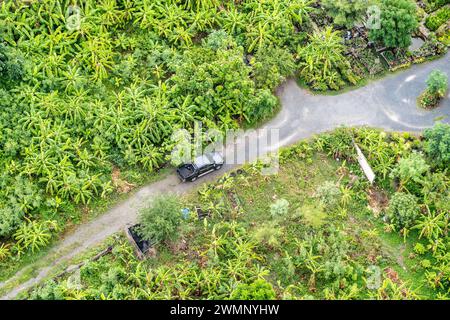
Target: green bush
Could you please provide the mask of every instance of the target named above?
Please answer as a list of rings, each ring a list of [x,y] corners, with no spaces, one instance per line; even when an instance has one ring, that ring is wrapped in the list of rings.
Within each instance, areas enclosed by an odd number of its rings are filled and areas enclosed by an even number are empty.
[[[443,72],[439,70],[433,70],[430,74],[426,82],[428,91],[432,94],[442,98],[445,94],[448,89],[448,76]]]
[[[355,84],[359,79],[353,72],[347,57],[345,55],[346,48],[343,44],[341,34],[330,26],[323,30],[315,32],[310,36],[310,41],[307,46],[299,46],[298,51],[301,60],[299,65],[301,80],[310,85],[315,90],[321,91],[332,90],[338,90],[344,87],[347,83]]]
[[[272,248],[278,247],[280,244],[280,240],[283,236],[283,232],[281,228],[274,222],[270,222],[272,223],[263,224],[254,231],[252,235],[257,242]]]
[[[17,228],[21,223],[23,215],[19,210],[13,210],[7,207],[3,208],[0,208],[0,237],[6,237],[11,235]]]
[[[288,50],[272,46],[270,47],[263,47],[258,50],[251,62],[253,69],[253,78],[258,88],[268,88],[273,91],[285,78],[292,75],[296,68],[295,62],[292,55]]]
[[[232,293],[230,297],[233,300],[274,300],[276,297],[275,291],[270,283],[263,279],[259,279],[254,282],[250,284],[239,284],[236,288]]]
[[[431,109],[437,106],[440,100],[438,96],[433,94],[428,91],[430,90],[424,90],[418,98],[418,102],[420,106],[421,107],[427,109]]]
[[[427,86],[426,90],[419,96],[418,100],[421,107],[426,108],[432,108],[437,106],[441,98],[443,98],[448,89],[448,76],[443,72],[439,70],[433,70],[430,74],[426,82]]]
[[[316,189],[316,196],[325,207],[329,209],[336,207],[339,203],[341,195],[341,191],[338,185],[335,183],[331,181],[326,181]]]
[[[391,198],[389,207],[387,211],[387,216],[390,222],[398,229],[409,228],[413,226],[419,214],[419,209],[417,199],[414,195],[409,194],[405,193],[397,192]]]
[[[436,31],[442,24],[447,23],[447,22],[450,18],[450,9],[449,7],[445,7],[440,9],[431,15],[427,17],[425,24],[428,29],[432,31]]]
[[[270,212],[273,217],[280,217],[285,216],[288,212],[289,206],[289,202],[285,199],[278,199],[277,201],[270,206]]]
[[[333,22],[338,25],[343,26],[347,28],[351,28],[355,26],[355,24],[362,21],[366,13],[367,9],[369,5],[369,2],[365,0],[356,0],[352,1],[344,0],[322,0],[321,3],[323,8],[326,10],[327,14],[333,18]]]
[[[427,12],[431,12],[440,8],[445,5],[450,3],[450,0],[425,0],[424,2],[426,6],[425,7],[425,8]]]
[[[19,52],[10,47],[5,45],[2,38],[0,36],[0,84],[8,84],[9,82],[21,80],[25,74],[24,67],[24,61]]]
[[[434,161],[440,164],[446,164],[450,163],[450,124],[446,124],[438,122],[432,128],[424,130],[425,145],[425,149],[430,158]]]
[[[21,225],[18,230],[14,233],[14,237],[17,241],[16,246],[27,250],[31,249],[32,252],[39,251],[41,248],[47,246],[52,236],[52,231],[58,231],[58,226],[56,221],[32,221],[28,220],[28,222]]]
[[[161,196],[154,199],[150,206],[144,209],[139,212],[139,224],[138,233],[144,240],[161,242],[160,241],[174,240],[177,236],[177,230],[182,218],[181,215],[181,205],[178,198],[173,195],[167,195],[165,196]]]
[[[411,43],[411,34],[414,32],[418,25],[417,18],[417,11],[415,2],[411,0],[381,0],[381,28],[372,28],[370,31],[370,39],[373,41],[381,41],[385,46],[395,48],[407,48]]]
[[[413,152],[407,157],[401,158],[396,166],[391,173],[391,177],[399,177],[402,184],[406,184],[411,181],[412,182],[419,183],[424,175],[429,169],[429,167],[426,162],[422,154],[421,153]]]
[[[8,244],[0,243],[0,262],[1,262],[7,259],[11,256],[11,252]]]
[[[209,34],[205,41],[205,46],[213,50],[225,49],[233,43],[233,39],[228,35],[226,31],[222,30],[215,30]]]
[[[269,89],[259,89],[252,103],[248,103],[248,109],[252,111],[252,116],[250,120],[249,118],[249,123],[254,124],[265,119],[269,117],[273,114],[279,103],[277,97],[273,95]]]

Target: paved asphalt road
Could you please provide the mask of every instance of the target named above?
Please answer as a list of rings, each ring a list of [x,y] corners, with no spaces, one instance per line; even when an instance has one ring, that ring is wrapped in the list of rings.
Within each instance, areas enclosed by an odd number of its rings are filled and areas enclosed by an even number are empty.
[[[396,131],[420,131],[433,125],[437,118],[450,123],[450,96],[446,97],[438,108],[432,111],[426,111],[416,107],[416,98],[426,86],[425,81],[432,70],[439,69],[450,75],[450,53],[444,57],[426,64],[416,65],[406,71],[396,73],[358,89],[334,96],[315,95],[297,86],[294,80],[289,80],[279,88],[278,93],[282,107],[277,115],[257,132],[250,134],[250,141],[261,140],[270,129],[279,130],[278,143],[262,148],[263,152],[274,151],[280,147],[289,145],[318,133],[342,126],[360,126],[364,125]],[[31,265],[20,271],[8,281],[0,284],[0,289],[10,283],[14,282],[29,268],[36,268],[38,275],[26,282],[16,286],[0,299],[12,299],[21,291],[31,287],[47,276],[53,267],[100,243],[108,237],[135,221],[138,210],[158,194],[171,192],[182,193],[189,191],[235,167],[229,163],[222,170],[192,183],[181,184],[174,174],[164,179],[141,188],[122,203],[90,222],[79,226],[56,245],[45,259],[53,262],[41,268]],[[246,147],[241,137],[234,146],[239,155],[247,154],[247,160],[254,160],[257,155]],[[226,154],[229,155],[231,149],[227,148]]]

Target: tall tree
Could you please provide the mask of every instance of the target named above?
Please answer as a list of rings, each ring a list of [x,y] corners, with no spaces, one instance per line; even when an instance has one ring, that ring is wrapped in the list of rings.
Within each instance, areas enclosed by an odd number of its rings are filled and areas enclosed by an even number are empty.
[[[370,39],[373,41],[381,41],[385,46],[395,48],[407,48],[411,43],[411,34],[418,26],[416,9],[417,10],[416,4],[410,0],[381,0],[381,7],[380,28],[375,28],[370,30]]]

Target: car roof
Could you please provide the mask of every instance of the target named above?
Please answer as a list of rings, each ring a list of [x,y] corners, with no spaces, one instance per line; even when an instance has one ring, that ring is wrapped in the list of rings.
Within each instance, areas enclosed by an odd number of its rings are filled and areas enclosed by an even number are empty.
[[[202,167],[206,165],[209,165],[215,163],[207,156],[209,155],[203,155],[196,158],[195,157],[194,163],[198,168]]]
[[[214,152],[210,154],[211,157],[215,163],[223,163],[224,161],[223,157],[220,153],[216,152]]]

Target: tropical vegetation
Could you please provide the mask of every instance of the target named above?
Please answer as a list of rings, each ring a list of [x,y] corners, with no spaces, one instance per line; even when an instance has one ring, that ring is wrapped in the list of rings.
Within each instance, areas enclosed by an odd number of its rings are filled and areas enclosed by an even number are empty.
[[[439,70],[433,70],[430,74],[426,82],[427,88],[422,93],[419,97],[419,103],[422,107],[427,108],[432,108],[437,106],[441,99],[445,97],[448,89],[448,78],[447,74]]]
[[[342,129],[320,135],[309,141],[304,141],[282,151],[280,171],[276,176],[262,175],[263,163],[250,164],[178,200],[192,213],[177,226],[178,237],[155,246],[156,253],[142,262],[136,259],[132,249],[123,237],[118,235],[103,245],[114,245],[112,253],[95,260],[86,260],[78,273],[69,272],[57,279],[49,280],[27,293],[26,297],[36,299],[330,299],[447,299],[450,293],[448,277],[449,263],[448,241],[449,183],[448,166],[434,155],[431,145],[440,144],[443,135],[450,135],[450,125],[439,123],[423,137],[368,129]],[[377,176],[375,184],[371,185],[365,178],[355,158],[355,152],[351,144],[352,138],[360,146]],[[405,173],[403,160],[419,168]],[[196,215],[198,209],[210,213],[207,218]],[[446,158],[450,157],[449,147],[442,150]],[[181,218],[183,211],[174,208],[174,212]]]
[[[411,43],[411,34],[415,31],[418,26],[417,10],[416,3],[411,0],[381,0],[380,8],[381,12],[380,23],[380,28],[372,28],[370,31],[370,36],[373,41],[381,41],[385,46],[393,48],[407,48]]]
[[[190,139],[201,121],[203,131],[255,127],[271,117],[280,107],[275,91],[287,77],[294,77],[310,90],[321,92],[342,90],[387,72],[392,61],[402,67],[444,54],[448,33],[444,28],[448,0],[426,0],[421,12],[411,0],[338,1],[316,0],[249,0],[245,1],[189,0],[64,0],[16,1],[8,0],[0,3],[0,279],[5,280],[74,225],[92,218],[92,208],[106,207],[136,186],[159,177],[160,171],[180,161],[170,154],[178,141],[174,134],[183,128]],[[355,254],[361,248],[346,249],[345,232],[336,234],[321,229],[325,244],[315,243],[311,238],[312,230],[326,225],[327,210],[339,206],[343,217],[352,200],[353,190],[328,176],[310,194],[320,206],[306,203],[301,215],[294,217],[291,211],[298,209],[286,194],[266,204],[271,218],[256,229],[237,218],[246,210],[232,212],[230,220],[206,222],[201,229],[194,220],[189,222],[193,230],[201,233],[204,243],[194,248],[201,262],[177,260],[176,278],[185,273],[197,279],[216,273],[218,279],[199,289],[191,278],[179,297],[255,298],[262,297],[299,296],[287,280],[281,285],[266,277],[274,268],[263,263],[269,248],[283,245],[281,221],[288,222],[286,229],[303,244],[275,251],[281,258],[296,257],[286,278],[304,277],[312,289],[327,285],[325,280],[350,281],[352,268],[359,269],[358,286],[363,280],[362,271],[352,262],[342,265],[348,254]],[[442,190],[448,164],[449,132],[443,123],[424,133],[424,142],[410,139],[417,147],[417,153],[409,153],[396,139],[390,140],[379,134],[378,143],[360,138],[385,188],[394,180],[398,183],[397,205],[386,216],[394,229],[406,237],[416,223],[441,223],[441,210],[434,194],[420,191],[437,183]],[[139,235],[148,240],[156,240],[164,250],[178,239],[178,231],[186,226],[177,214],[181,200],[169,197],[156,200],[153,206],[141,211]],[[96,298],[108,297],[115,284],[130,272],[149,263],[134,261],[129,247],[122,244],[111,255],[123,262],[118,269],[105,267],[113,280],[105,290],[75,291],[70,294]],[[320,138],[311,147],[316,153],[350,156],[351,139],[338,133]],[[433,31],[420,50],[409,52],[408,47],[420,20]],[[445,93],[443,77],[437,73],[430,77],[424,101],[441,97]],[[381,28],[374,30],[363,27],[371,4],[381,5]],[[165,284],[156,291],[146,290],[140,274],[132,286],[149,292],[135,297],[169,297]],[[394,295],[407,289],[385,280],[383,292],[375,293],[380,297]],[[225,214],[217,195],[210,199],[205,191],[204,199],[211,207],[207,211]],[[47,297],[67,297],[65,289],[56,284]],[[338,276],[328,267],[321,266],[328,259],[339,261]],[[337,291],[322,291],[316,297],[337,297]],[[339,253],[328,253],[326,246],[333,247],[335,237]],[[415,200],[420,210],[403,209]],[[105,279],[103,275],[89,284],[94,287]],[[160,276],[171,272],[160,263]],[[309,223],[308,227],[293,225],[303,219]],[[224,197],[229,191],[224,184],[219,193]],[[319,155],[304,151],[309,160]],[[430,221],[423,220],[424,211],[431,216]],[[423,237],[437,232],[426,229]],[[375,294],[363,291],[360,298]],[[242,271],[230,270],[231,264]],[[231,243],[219,242],[228,237]],[[110,256],[95,262],[99,265]],[[438,231],[440,238],[447,231]]]

